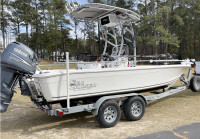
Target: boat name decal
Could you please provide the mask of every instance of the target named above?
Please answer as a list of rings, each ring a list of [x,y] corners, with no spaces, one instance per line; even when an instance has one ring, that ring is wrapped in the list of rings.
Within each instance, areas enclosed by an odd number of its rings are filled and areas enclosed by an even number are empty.
[[[88,90],[92,88],[94,88],[98,85],[95,83],[85,84],[85,82],[83,81],[71,80],[70,82],[70,86],[69,84],[70,88],[68,89],[75,91],[84,90]]]

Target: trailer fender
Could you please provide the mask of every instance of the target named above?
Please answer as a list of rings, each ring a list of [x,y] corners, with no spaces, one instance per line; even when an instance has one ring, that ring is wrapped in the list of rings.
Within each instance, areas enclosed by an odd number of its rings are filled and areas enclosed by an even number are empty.
[[[145,106],[149,106],[148,105],[147,101],[143,95],[137,95],[139,96],[144,100],[145,104]]]

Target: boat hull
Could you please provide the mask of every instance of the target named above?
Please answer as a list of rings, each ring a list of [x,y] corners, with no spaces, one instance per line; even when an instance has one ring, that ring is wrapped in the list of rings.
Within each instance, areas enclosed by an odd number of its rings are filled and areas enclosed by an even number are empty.
[[[132,91],[139,91],[163,86],[167,86],[173,84],[190,66],[186,65],[165,65],[161,66],[140,66],[120,69],[114,68],[91,70],[70,70],[69,77],[69,94],[70,98],[80,98],[96,96],[101,95],[107,95],[119,93],[124,93]],[[67,99],[67,82],[66,74],[65,70],[50,70],[45,73],[41,74],[37,74],[33,75],[35,83],[40,86],[41,91],[47,100],[49,102],[54,101],[63,100]]]

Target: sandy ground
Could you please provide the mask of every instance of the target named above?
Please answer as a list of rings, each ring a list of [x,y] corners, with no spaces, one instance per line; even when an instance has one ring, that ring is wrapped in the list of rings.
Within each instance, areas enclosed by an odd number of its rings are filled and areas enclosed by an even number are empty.
[[[147,108],[144,116],[141,120],[133,122],[127,121],[122,114],[122,116],[120,121],[115,127],[106,129],[99,127],[95,121],[95,116],[87,112],[68,115],[61,117],[57,117],[49,116],[37,109],[26,108],[22,108],[11,106],[9,106],[7,112],[1,114],[1,138],[4,139],[35,139],[39,138],[46,139],[57,138],[62,139],[67,138],[74,139],[81,138],[79,139],[90,138],[122,138],[135,137],[141,135],[153,133],[159,131],[167,130],[171,130],[175,128],[180,126],[197,122],[200,122],[200,92],[192,92],[191,90],[187,90],[182,92],[168,97],[158,101],[151,102]],[[18,93],[14,95],[12,103],[27,105],[31,106],[32,104],[28,97],[21,96],[18,89],[17,91]]]

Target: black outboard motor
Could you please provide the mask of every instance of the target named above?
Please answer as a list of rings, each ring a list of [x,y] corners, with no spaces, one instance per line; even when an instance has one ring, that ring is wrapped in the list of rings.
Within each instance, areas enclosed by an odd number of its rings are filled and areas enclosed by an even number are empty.
[[[38,59],[36,54],[29,48],[25,45],[21,43],[17,42],[12,42],[14,43],[9,44],[2,54],[1,57],[0,62],[1,60],[1,77],[0,100],[0,110],[1,112],[5,112],[7,109],[8,105],[13,97],[14,89],[19,79],[25,76],[32,75],[35,73],[37,64],[38,64]]]

